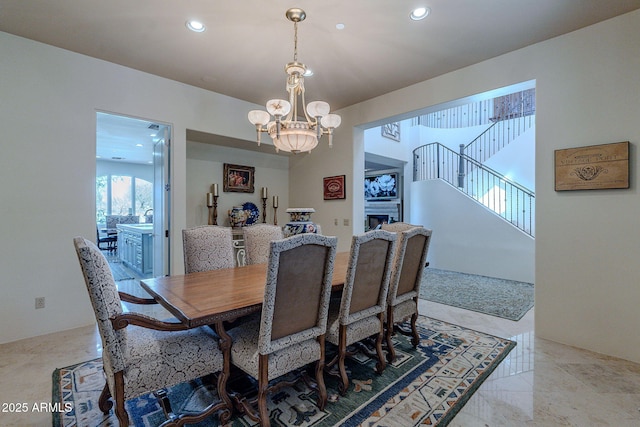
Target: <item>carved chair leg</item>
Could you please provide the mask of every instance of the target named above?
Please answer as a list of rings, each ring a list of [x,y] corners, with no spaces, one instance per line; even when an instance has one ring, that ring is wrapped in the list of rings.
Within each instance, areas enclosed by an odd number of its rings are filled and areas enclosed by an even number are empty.
[[[346,371],[345,362],[346,355],[347,351],[346,336],[346,325],[340,325],[339,338],[338,361],[339,370],[341,381],[339,385],[339,391],[342,396],[346,395],[349,385],[349,379]]]
[[[387,312],[387,316],[386,333],[387,355],[387,362],[391,363],[395,360],[396,356],[395,350],[393,346],[392,339],[393,332],[394,330],[394,326],[393,311],[390,305]]]
[[[115,372],[115,397],[114,395],[115,403],[115,412],[118,419],[121,427],[129,426],[129,418],[125,406],[124,390],[124,386],[123,371]]]
[[[327,392],[324,380],[323,371],[324,373],[325,349],[325,339],[324,334],[318,338],[320,345],[320,358],[317,362],[316,367],[316,378],[318,393],[317,407],[323,412],[327,401]]]
[[[382,349],[382,344],[384,332],[384,325],[382,315],[380,315],[380,330],[377,336],[375,345],[378,361],[376,365],[376,371],[378,374],[382,374],[386,367],[386,363],[384,355]]]
[[[98,404],[99,408],[106,416],[109,412],[113,406],[113,402],[110,400],[111,396],[108,385],[107,381],[100,395]]]
[[[420,342],[420,338],[417,330],[416,323],[418,316],[417,310],[411,317],[411,325],[412,339],[411,341],[414,348],[418,348],[417,347]]]
[[[270,427],[270,422],[267,404],[268,386],[268,355],[261,355],[259,357],[259,368],[258,391],[258,407],[261,427]]]

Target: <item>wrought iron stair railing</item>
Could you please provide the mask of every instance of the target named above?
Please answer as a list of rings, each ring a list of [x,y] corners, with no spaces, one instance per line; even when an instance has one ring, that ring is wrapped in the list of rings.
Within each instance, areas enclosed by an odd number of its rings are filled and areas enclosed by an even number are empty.
[[[496,121],[488,128],[476,138],[464,147],[463,153],[469,157],[478,161],[479,163],[484,164],[484,162],[533,126],[535,119],[535,115],[520,115]]]
[[[417,147],[413,152],[413,182],[432,179],[440,179],[445,181],[508,222],[530,236],[535,236],[535,226],[533,217],[535,210],[535,193],[466,155],[458,153],[437,142]]]

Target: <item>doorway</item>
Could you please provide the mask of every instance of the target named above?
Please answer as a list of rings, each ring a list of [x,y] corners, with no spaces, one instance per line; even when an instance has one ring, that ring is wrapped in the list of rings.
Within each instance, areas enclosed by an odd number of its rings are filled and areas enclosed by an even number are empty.
[[[169,234],[169,150],[172,131],[171,126],[164,123],[103,112],[96,112],[96,226],[99,245],[109,261],[116,280],[135,280],[143,278],[169,275]]]

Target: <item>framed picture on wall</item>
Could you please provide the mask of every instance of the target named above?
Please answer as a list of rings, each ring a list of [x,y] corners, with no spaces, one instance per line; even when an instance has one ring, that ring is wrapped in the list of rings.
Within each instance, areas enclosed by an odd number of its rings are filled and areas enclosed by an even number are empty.
[[[610,189],[626,189],[630,188],[629,179],[629,141],[613,143],[555,150],[555,191]]]
[[[338,175],[340,176],[324,177],[323,180],[323,188],[324,200],[345,199],[346,196],[345,191],[345,175]]]
[[[255,168],[253,167],[229,164],[225,163],[223,173],[223,192],[237,192],[254,193],[254,180]]]

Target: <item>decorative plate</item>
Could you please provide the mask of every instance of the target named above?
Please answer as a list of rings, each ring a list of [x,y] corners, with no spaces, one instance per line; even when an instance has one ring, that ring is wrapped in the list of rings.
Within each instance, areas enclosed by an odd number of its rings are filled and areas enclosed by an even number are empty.
[[[248,213],[248,217],[246,221],[246,225],[250,225],[255,223],[259,220],[260,212],[257,206],[253,203],[249,202],[245,202],[243,205],[243,211],[244,209]]]

